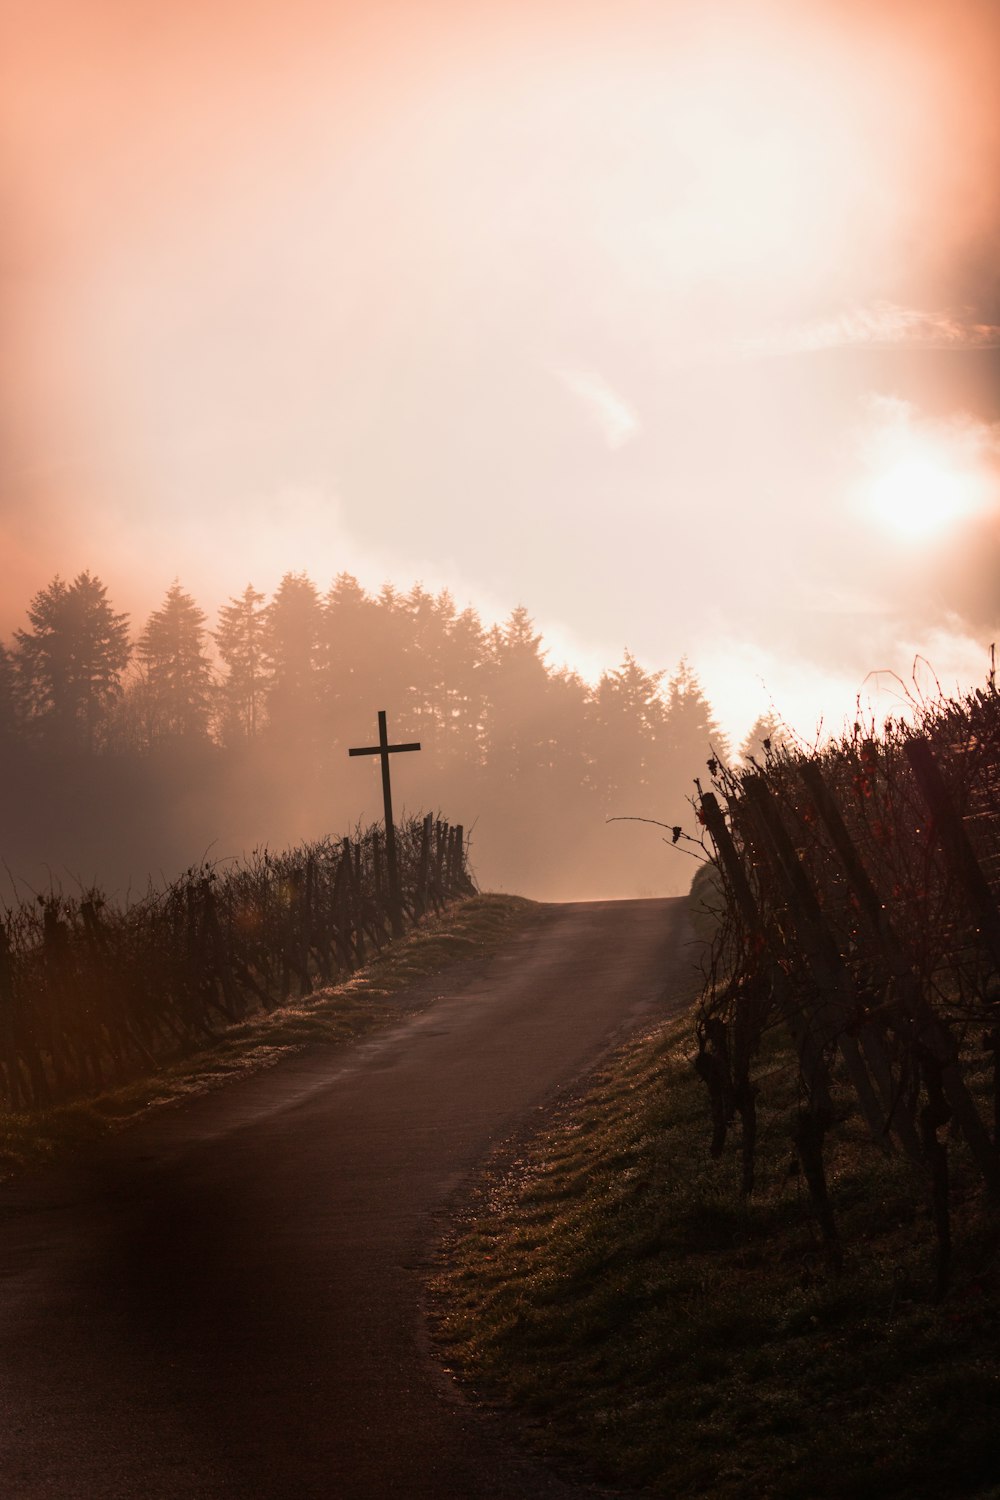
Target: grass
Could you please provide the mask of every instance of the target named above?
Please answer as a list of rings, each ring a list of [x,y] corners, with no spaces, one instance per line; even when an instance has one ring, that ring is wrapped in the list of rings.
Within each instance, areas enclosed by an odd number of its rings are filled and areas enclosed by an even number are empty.
[[[1000,1289],[997,1215],[982,1204],[954,1143],[955,1289],[942,1305],[933,1305],[933,1233],[919,1187],[906,1163],[878,1152],[853,1116],[840,1127],[829,1159],[831,1187],[847,1259],[840,1278],[829,1276],[791,1157],[792,1072],[777,1042],[761,1064],[760,1185],[748,1207],[738,1197],[738,1138],[719,1162],[709,1160],[707,1099],[693,1069],[690,1017],[661,1027],[618,1053],[585,1096],[566,1107],[514,1168],[488,1172],[444,1253],[433,1284],[436,1330],[445,1359],[484,1396],[512,1404],[528,1417],[531,1441],[556,1462],[583,1463],[598,1479],[668,1496],[784,1500],[1000,1496],[1000,1453],[995,1424],[1000,1392]]]
[[[8,1178],[28,1168],[65,1156],[76,1148],[127,1127],[153,1109],[171,1106],[277,1062],[290,1052],[312,1045],[345,1045],[400,1017],[390,998],[406,986],[428,978],[460,961],[487,957],[501,947],[520,926],[533,921],[540,908],[524,898],[504,895],[475,895],[431,916],[339,985],[315,991],[270,1013],[262,1012],[221,1031],[210,1047],[177,1060],[129,1084],[43,1112],[0,1114],[0,1177]],[[420,1003],[431,1003],[432,995],[420,996]]]

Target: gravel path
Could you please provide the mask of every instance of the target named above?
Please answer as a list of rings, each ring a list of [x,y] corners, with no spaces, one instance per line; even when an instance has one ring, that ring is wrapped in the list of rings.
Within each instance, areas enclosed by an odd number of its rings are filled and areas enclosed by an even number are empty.
[[[67,1170],[46,1172],[0,1190],[0,1488],[5,1500],[156,1500],[198,1496],[210,1500],[384,1500],[570,1500],[597,1492],[562,1481],[519,1453],[502,1423],[466,1401],[435,1364],[420,1311],[421,1278],[450,1207],[490,1148],[526,1126],[613,1043],[671,1008],[688,955],[684,902],[645,900],[551,906],[492,959],[458,966],[437,976],[431,1008],[407,1016],[404,991],[398,1024],[347,1050],[307,1052],[175,1110],[162,1111]]]

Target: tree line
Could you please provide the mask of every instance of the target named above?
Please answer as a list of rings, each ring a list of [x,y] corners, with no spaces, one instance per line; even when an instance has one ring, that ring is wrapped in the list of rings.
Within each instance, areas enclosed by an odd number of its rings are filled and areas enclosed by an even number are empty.
[[[390,729],[422,742],[423,753],[406,773],[428,808],[437,800],[471,822],[482,811],[501,810],[507,837],[541,811],[552,835],[621,814],[665,818],[686,795],[709,754],[726,754],[725,741],[697,677],[684,659],[671,672],[646,670],[629,651],[594,684],[549,663],[542,637],[522,605],[501,624],[485,625],[473,608],[459,609],[448,591],[433,594],[418,583],[405,593],[388,584],[373,594],[342,572],[323,594],[305,572],[287,573],[269,599],[250,583],[222,607],[214,624],[177,580],[137,632],[96,575],[86,570],[69,582],[57,576],[30,600],[26,623],[0,651],[0,736],[6,756],[42,749],[72,761],[184,757],[199,763],[290,763],[343,780],[348,745],[371,742],[376,708],[389,709]]]

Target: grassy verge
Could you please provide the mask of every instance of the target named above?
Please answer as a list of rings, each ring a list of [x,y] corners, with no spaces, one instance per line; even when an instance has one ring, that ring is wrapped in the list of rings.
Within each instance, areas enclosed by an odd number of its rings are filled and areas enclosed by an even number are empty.
[[[290,1052],[314,1044],[346,1044],[399,1017],[391,998],[402,988],[429,978],[458,961],[487,957],[503,945],[517,928],[533,919],[540,908],[526,899],[504,895],[476,895],[430,917],[339,985],[315,991],[270,1013],[261,1013],[221,1031],[209,1048],[176,1060],[150,1075],[104,1093],[45,1112],[0,1115],[0,1176],[9,1177],[28,1167],[44,1163],[128,1125],[155,1108],[171,1105],[274,1063]],[[430,1004],[431,994],[420,998]]]
[[[829,1177],[848,1262],[838,1280],[828,1276],[792,1159],[789,1124],[792,1070],[776,1045],[764,1065],[760,1101],[760,1184],[750,1207],[740,1206],[735,1143],[719,1163],[709,1160],[707,1100],[692,1067],[691,1020],[674,1021],[622,1050],[587,1095],[565,1109],[511,1174],[488,1174],[445,1252],[434,1286],[438,1336],[447,1360],[488,1397],[512,1403],[529,1417],[531,1439],[553,1458],[584,1463],[598,1478],[665,1496],[787,1500],[1000,1496],[1000,1453],[995,1424],[1000,1394],[1000,1304],[997,1222],[969,1185],[954,1145],[955,1290],[941,1306],[933,1305],[933,1232],[909,1167],[876,1151],[853,1117],[840,1126]]]

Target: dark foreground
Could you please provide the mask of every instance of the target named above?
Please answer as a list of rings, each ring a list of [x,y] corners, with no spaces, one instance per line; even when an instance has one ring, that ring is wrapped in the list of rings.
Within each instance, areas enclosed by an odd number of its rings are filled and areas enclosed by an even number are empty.
[[[439,975],[433,1007],[349,1051],[310,1053],[151,1120],[72,1172],[44,1174],[0,1193],[0,1491],[6,1500],[173,1500],[177,1497],[360,1500],[569,1500],[595,1491],[561,1481],[519,1454],[499,1422],[467,1403],[433,1361],[421,1312],[421,1277],[450,1206],[489,1148],[528,1125],[555,1093],[589,1068],[608,1045],[670,1009],[689,960],[684,902],[653,900],[552,906],[497,957]]]

